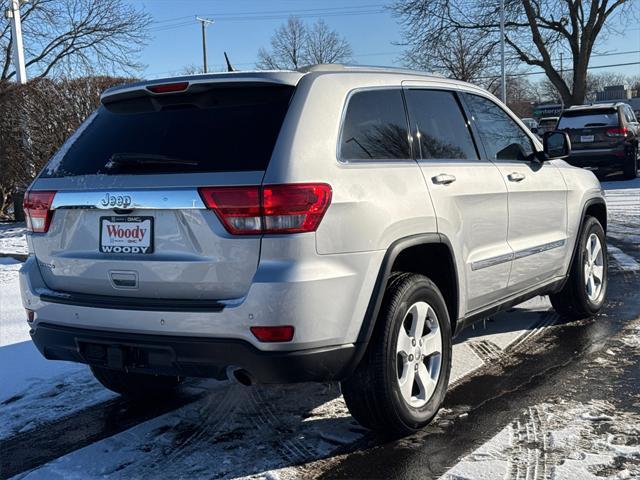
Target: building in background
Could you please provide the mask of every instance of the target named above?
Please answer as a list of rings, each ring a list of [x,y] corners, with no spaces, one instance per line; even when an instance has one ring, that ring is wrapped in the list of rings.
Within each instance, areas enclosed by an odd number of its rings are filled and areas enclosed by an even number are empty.
[[[606,103],[623,102],[629,104],[636,113],[636,117],[640,118],[640,91],[635,90],[626,85],[614,85],[605,87],[602,91],[596,93],[596,99],[594,103]],[[552,103],[545,102],[533,105],[533,112],[532,116],[538,121],[544,117],[558,117],[562,112],[563,106],[558,103]]]

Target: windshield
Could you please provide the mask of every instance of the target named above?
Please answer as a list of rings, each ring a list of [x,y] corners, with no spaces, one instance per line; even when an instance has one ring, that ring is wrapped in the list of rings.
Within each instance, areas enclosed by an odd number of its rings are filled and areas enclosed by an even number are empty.
[[[82,125],[45,167],[41,177],[57,177],[98,174],[146,174],[266,170],[294,88],[289,86],[228,87],[209,88],[200,92],[161,96],[143,96],[104,105]]]

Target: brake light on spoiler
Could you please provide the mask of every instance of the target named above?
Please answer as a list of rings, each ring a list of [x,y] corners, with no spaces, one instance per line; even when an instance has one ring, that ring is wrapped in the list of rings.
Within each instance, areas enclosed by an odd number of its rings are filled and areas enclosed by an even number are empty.
[[[149,86],[145,87],[150,91],[157,94],[168,93],[172,93],[179,92],[187,90],[189,83],[187,82],[175,82],[177,83],[172,83],[162,84]]]
[[[53,213],[51,208],[56,191],[27,191],[24,198],[23,206],[28,230],[35,233],[44,233],[48,231]]]
[[[332,191],[328,184],[318,183],[267,185],[262,186],[200,187],[199,192],[206,206],[214,211],[229,233],[239,235],[312,232],[317,229],[331,201]]]

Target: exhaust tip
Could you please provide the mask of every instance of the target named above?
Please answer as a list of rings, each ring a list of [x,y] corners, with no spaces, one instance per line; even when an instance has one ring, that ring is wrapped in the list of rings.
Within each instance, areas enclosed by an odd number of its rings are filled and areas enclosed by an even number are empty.
[[[254,383],[253,379],[249,373],[249,372],[243,369],[235,367],[228,367],[227,372],[227,377],[231,380],[237,383],[246,387],[252,386]]]

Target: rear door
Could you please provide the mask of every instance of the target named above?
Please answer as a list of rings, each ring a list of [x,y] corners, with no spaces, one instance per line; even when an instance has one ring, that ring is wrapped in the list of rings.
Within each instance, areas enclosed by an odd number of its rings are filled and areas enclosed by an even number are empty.
[[[497,166],[508,190],[508,242],[514,254],[509,282],[509,292],[514,293],[534,286],[561,273],[568,250],[567,235],[567,187],[561,174],[553,162],[542,162],[532,158],[535,147],[530,137],[507,111],[487,97],[466,93],[464,98],[484,147],[484,158]]]
[[[260,185],[295,87],[283,85],[196,84],[186,91],[156,95],[144,90],[104,104],[81,127],[52,159],[32,186],[32,190],[55,191],[53,216],[48,233],[32,234],[32,243],[44,280],[51,290],[74,293],[172,299],[229,299],[241,297],[247,293],[258,264],[260,245],[260,235],[231,236],[214,212],[206,208],[198,188],[207,186]]]
[[[557,129],[565,131],[569,134],[572,146],[572,150],[592,150],[613,148],[622,142],[618,136],[612,134],[612,130],[620,128],[621,126],[619,114],[617,108],[602,108],[585,110],[578,109],[565,111],[559,120]]]
[[[438,231],[446,236],[453,245],[459,269],[464,272],[464,287],[467,297],[466,313],[479,309],[505,296],[510,272],[511,249],[507,242],[508,213],[507,208],[507,189],[499,171],[491,162],[480,158],[456,93],[445,89],[428,88],[415,81],[404,85],[417,159],[432,199],[437,218]]]

